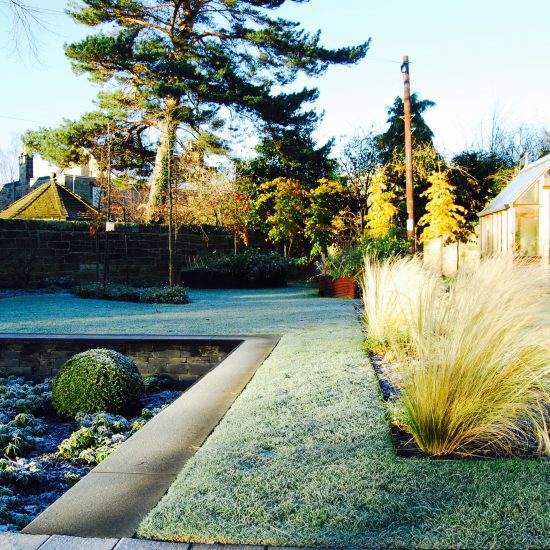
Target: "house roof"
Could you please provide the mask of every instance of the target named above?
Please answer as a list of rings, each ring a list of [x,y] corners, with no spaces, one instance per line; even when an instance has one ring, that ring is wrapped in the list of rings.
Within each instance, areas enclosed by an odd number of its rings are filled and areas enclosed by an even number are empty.
[[[34,189],[39,187],[42,185],[51,181],[51,177],[49,176],[41,176],[37,178],[36,177],[32,183],[31,181],[31,188]]]
[[[83,200],[77,195],[54,181],[40,186],[10,205],[0,212],[0,218],[14,218],[82,221],[95,219],[97,213],[96,209]]]
[[[479,218],[508,208],[541,176],[550,169],[550,155],[546,155],[538,160],[524,167],[519,173],[489,204],[485,209],[478,214]]]

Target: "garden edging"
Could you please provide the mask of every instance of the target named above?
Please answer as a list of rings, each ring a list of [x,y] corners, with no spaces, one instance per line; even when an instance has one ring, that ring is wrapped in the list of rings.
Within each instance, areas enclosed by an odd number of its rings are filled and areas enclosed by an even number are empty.
[[[22,533],[40,535],[68,535],[84,537],[129,537],[133,535],[142,517],[153,508],[168,489],[184,465],[197,451],[279,341],[279,337],[242,337],[242,342],[227,358],[133,436],[27,526]]]

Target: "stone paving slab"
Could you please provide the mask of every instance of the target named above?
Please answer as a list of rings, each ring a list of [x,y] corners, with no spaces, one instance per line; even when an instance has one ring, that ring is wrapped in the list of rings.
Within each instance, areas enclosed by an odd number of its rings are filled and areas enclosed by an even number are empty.
[[[84,537],[108,537],[119,538],[132,536],[144,513],[156,505],[173,482],[174,476],[168,475],[157,475],[110,473],[97,473],[93,470],[78,482],[74,487],[80,489],[76,491],[69,490],[29,524],[24,530],[31,534],[59,534]]]
[[[114,550],[189,550],[191,545],[188,543],[184,543],[162,542],[149,540],[128,538],[124,538],[119,541]]]
[[[49,536],[39,535],[27,535],[16,533],[4,533],[0,535],[0,550],[37,550],[48,540]]]
[[[113,550],[119,539],[106,538],[95,538],[93,539],[60,535],[52,535],[40,548],[40,550]]]

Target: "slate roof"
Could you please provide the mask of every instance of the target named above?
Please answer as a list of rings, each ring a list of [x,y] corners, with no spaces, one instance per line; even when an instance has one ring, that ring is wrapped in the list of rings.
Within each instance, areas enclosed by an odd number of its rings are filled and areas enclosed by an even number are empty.
[[[480,217],[506,209],[514,204],[515,201],[541,176],[550,169],[550,155],[546,155],[535,162],[529,164],[521,170],[517,176],[501,191],[485,209],[477,215]]]
[[[86,221],[95,219],[98,211],[77,195],[54,181],[48,183],[40,186],[10,205],[0,212],[0,218],[48,219],[53,220]]]

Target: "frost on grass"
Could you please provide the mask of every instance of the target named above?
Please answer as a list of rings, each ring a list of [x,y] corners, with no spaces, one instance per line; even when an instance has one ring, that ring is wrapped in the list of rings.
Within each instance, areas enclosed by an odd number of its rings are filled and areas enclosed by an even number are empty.
[[[547,488],[550,484],[548,460],[444,461],[398,459],[392,447],[388,425],[376,383],[361,351],[362,337],[352,302],[316,298],[314,290],[290,288],[276,291],[191,291],[191,303],[184,306],[155,306],[87,301],[85,309],[76,298],[50,296],[9,298],[9,311],[0,308],[0,325],[3,331],[52,332],[182,334],[285,334],[280,343],[201,450],[186,467],[164,501],[141,525],[140,535],[168,539],[296,546],[376,546],[380,547],[541,549],[550,547],[550,519]]]

